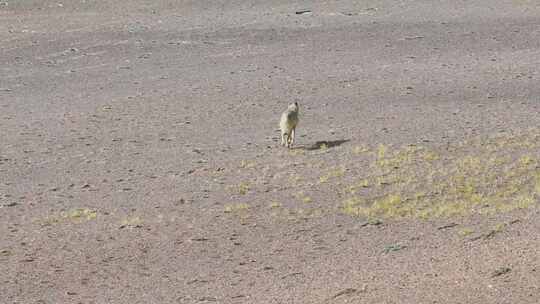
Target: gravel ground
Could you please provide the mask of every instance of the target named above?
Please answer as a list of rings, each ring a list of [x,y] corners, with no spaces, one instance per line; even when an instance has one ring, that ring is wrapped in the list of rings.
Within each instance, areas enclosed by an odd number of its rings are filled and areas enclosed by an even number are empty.
[[[4,303],[536,303],[540,295],[540,212],[540,103],[540,5],[533,1],[385,1],[144,1],[78,0],[70,1],[0,0],[0,251],[1,293]],[[292,101],[299,101],[301,114],[296,147],[291,151],[279,146],[278,116]]]

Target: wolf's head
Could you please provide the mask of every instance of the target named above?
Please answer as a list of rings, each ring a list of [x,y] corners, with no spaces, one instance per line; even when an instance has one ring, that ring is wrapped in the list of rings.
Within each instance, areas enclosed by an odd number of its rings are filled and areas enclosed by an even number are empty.
[[[298,111],[299,107],[298,102],[294,102],[294,103],[289,104],[288,109],[290,111]]]

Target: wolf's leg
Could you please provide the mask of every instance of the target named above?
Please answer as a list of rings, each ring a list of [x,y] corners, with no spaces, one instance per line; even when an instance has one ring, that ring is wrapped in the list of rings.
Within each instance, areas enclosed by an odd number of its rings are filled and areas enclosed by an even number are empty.
[[[291,148],[292,144],[291,145],[292,140],[292,136],[291,133],[292,135],[291,130],[288,134],[287,141],[287,147],[290,148]]]

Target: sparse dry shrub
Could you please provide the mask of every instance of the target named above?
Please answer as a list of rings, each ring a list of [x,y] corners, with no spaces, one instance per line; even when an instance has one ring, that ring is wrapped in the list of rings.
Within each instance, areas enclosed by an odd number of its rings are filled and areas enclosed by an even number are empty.
[[[357,179],[345,187],[344,193],[349,196],[342,202],[342,211],[347,214],[366,217],[411,217],[422,218],[464,216],[472,213],[483,214],[490,214],[535,206],[540,196],[540,171],[537,159],[533,155],[540,153],[540,143],[533,139],[540,138],[537,130],[530,133],[523,133],[516,137],[508,136],[488,140],[480,138],[456,144],[444,150],[439,151],[413,145],[402,148],[394,149],[384,145],[379,145],[375,152],[373,165],[370,169],[370,175]],[[324,181],[330,180],[325,176]]]

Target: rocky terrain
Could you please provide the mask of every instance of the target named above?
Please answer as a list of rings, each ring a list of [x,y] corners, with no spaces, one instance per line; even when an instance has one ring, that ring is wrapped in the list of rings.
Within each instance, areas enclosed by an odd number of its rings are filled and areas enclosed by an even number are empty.
[[[540,3],[524,0],[502,1],[401,1],[379,0],[357,1],[142,1],[80,0],[66,1],[4,0],[0,2],[0,292],[3,303],[495,303],[537,303],[540,296],[540,117],[539,113]],[[293,101],[300,102],[300,118],[295,149],[280,148],[278,126],[280,113]]]

